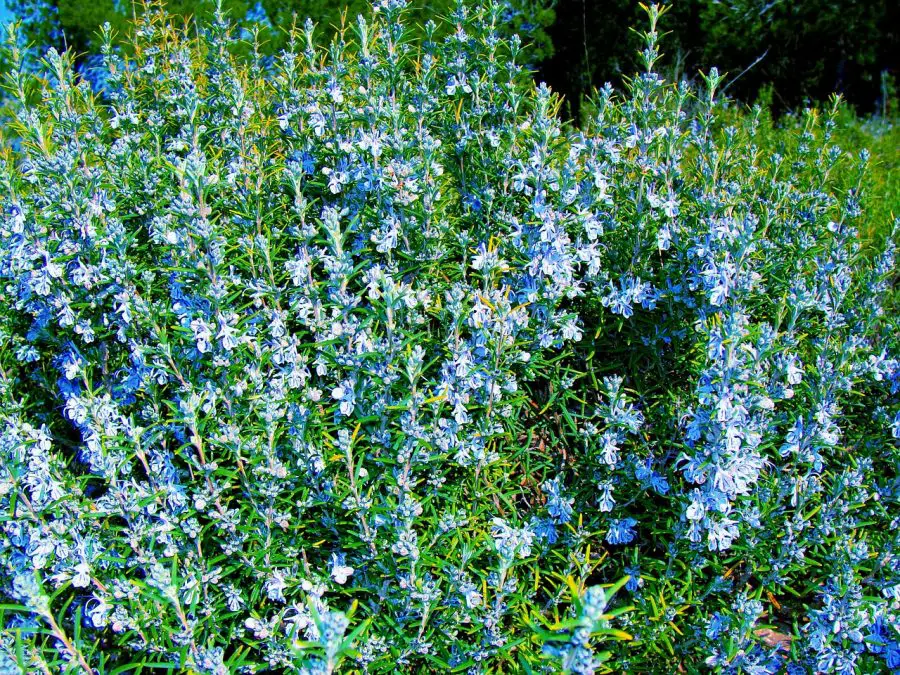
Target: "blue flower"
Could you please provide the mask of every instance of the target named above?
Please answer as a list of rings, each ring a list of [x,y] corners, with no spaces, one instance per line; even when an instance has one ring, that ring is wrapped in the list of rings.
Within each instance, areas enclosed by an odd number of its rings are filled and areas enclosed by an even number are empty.
[[[609,529],[606,536],[606,540],[610,545],[627,544],[634,540],[636,535],[634,527],[638,522],[632,518],[625,518],[623,519],[614,519],[609,522]]]

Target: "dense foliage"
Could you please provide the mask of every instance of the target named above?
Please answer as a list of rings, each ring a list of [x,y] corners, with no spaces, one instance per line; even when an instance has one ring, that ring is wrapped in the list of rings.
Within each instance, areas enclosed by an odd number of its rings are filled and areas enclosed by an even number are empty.
[[[590,123],[579,131],[560,122],[558,98],[521,68],[519,40],[498,33],[503,8],[455,9],[443,40],[429,23],[422,39],[409,39],[403,0],[378,0],[374,13],[320,48],[311,23],[294,31],[273,61],[238,43],[222,15],[194,30],[155,10],[140,20],[128,53],[105,31],[105,97],[75,76],[71,55],[52,52],[36,72],[10,42],[12,115],[0,173],[0,424],[0,672],[387,672],[603,672],[604,667],[635,672],[877,672],[900,668],[900,369],[897,316],[888,305],[896,272],[890,224],[870,224],[866,153],[850,155],[835,144],[838,109],[808,112],[776,133],[764,112],[740,113],[716,95],[722,79],[712,70],[697,90],[656,75],[659,8],[651,7],[641,72],[621,91],[599,91]],[[858,228],[880,233],[863,248]]]
[[[118,38],[118,46],[127,50],[131,43],[132,19],[152,8],[154,3],[143,0],[8,0],[8,5],[21,24],[21,39],[42,56],[50,47],[61,51],[72,48],[78,68],[90,78],[102,47],[101,27],[108,22]],[[326,42],[342,25],[351,24],[360,13],[370,18],[371,0],[173,0],[165,0],[166,11],[180,20],[208,23],[218,9],[246,30],[258,32],[259,51],[264,54],[277,53],[285,47],[292,27],[301,26],[308,16],[315,21]],[[524,54],[530,63],[540,62],[552,55],[552,47],[546,30],[555,20],[554,7],[556,0],[502,0],[498,28],[505,35],[518,34],[524,39]],[[448,16],[456,6],[456,0],[411,0],[407,9],[408,38],[422,38],[427,20]],[[436,27],[440,38],[449,22],[442,22]]]
[[[773,87],[773,102],[779,114],[805,105],[807,101],[826,101],[832,92],[839,92],[864,113],[875,112],[893,93],[900,64],[900,4],[886,0],[678,0],[666,21],[665,48],[670,57],[664,68],[674,79],[716,66],[727,74],[728,95],[754,103],[762,87]],[[643,19],[638,0],[504,0],[500,23],[504,34],[518,33],[523,39],[527,64],[538,69],[540,79],[547,81],[566,101],[564,112],[578,119],[582,100],[608,81],[618,84],[638,66],[634,54],[641,49],[641,37],[629,30]],[[74,49],[77,63],[89,74],[102,46],[97,34],[105,21],[120,33],[120,44],[128,46],[131,17],[144,11],[146,0],[8,0],[9,7],[23,23],[23,36],[42,56],[49,47]],[[369,0],[218,0],[227,15],[249,28],[259,28],[263,53],[281,51],[296,15],[301,23],[308,16],[318,23],[322,35],[329,35],[345,14],[351,19],[368,12]],[[407,25],[415,35],[429,18],[448,16],[455,0],[411,0]],[[167,10],[179,17],[210,20],[217,0],[166,0]]]

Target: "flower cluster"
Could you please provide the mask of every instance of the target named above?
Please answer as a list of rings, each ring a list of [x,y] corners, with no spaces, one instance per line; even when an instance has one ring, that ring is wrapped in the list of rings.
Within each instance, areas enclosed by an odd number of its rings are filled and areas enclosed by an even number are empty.
[[[592,647],[603,639],[623,670],[674,670],[672,663],[759,672],[897,668],[900,620],[897,529],[900,390],[891,239],[878,251],[862,247],[855,226],[865,212],[865,158],[852,159],[831,143],[835,117],[809,111],[800,128],[773,137],[758,114],[738,115],[716,95],[719,74],[708,73],[701,88],[668,84],[656,74],[658,7],[651,8],[642,71],[624,92],[599,91],[591,124],[577,131],[558,120],[559,99],[522,71],[519,40],[500,37],[501,6],[458,6],[444,40],[430,23],[420,41],[406,32],[404,0],[377,0],[372,13],[323,46],[311,22],[291,32],[288,48],[271,61],[259,56],[221,14],[197,36],[157,10],[136,25],[133,57],[120,53],[107,30],[102,93],[74,75],[71,55],[50,52],[37,76],[22,65],[13,40],[8,86],[17,97],[14,133],[0,163],[0,595],[0,663],[38,671],[121,672],[132,664],[197,672],[471,671],[591,672],[604,666]],[[629,612],[606,609],[613,591],[600,585],[628,575]]]

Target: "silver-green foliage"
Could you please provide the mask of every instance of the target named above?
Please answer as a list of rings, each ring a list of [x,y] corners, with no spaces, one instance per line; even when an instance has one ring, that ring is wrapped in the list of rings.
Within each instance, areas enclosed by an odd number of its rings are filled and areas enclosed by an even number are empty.
[[[49,54],[38,81],[16,58],[8,82],[19,103],[2,169],[2,312],[0,476],[0,667],[131,673],[139,664],[208,673],[430,670],[594,672],[614,653],[618,669],[665,669],[678,662],[730,670],[874,668],[897,657],[898,371],[895,318],[881,306],[893,268],[893,245],[870,261],[855,240],[860,168],[829,143],[832,121],[814,121],[777,155],[761,153],[752,114],[725,128],[712,72],[700,93],[655,76],[657,8],[652,8],[643,71],[623,94],[600,92],[592,125],[580,133],[559,123],[556,98],[517,67],[518,42],[497,36],[499,9],[457,10],[447,40],[406,41],[401,0],[380,0],[373,23],[360,21],[323,51],[308,25],[271,64],[237,47],[222,17],[198,35],[178,31],[164,14],[149,15],[136,29],[133,57],[124,58],[107,39],[104,98],[73,76],[70,55]],[[763,600],[792,611],[770,621],[792,641],[793,654],[764,642]],[[633,612],[607,608],[610,583],[626,573]]]

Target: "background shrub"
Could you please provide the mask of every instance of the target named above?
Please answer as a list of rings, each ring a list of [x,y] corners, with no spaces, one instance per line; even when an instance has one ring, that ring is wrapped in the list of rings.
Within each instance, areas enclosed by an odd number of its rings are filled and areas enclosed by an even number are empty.
[[[762,0],[683,0],[672,4],[663,41],[668,57],[664,70],[675,80],[715,66],[728,75],[723,83],[729,96],[752,104],[767,87],[778,115],[815,102],[826,102],[832,93],[838,92],[861,112],[876,113],[891,96],[891,88],[897,77],[900,48],[900,12],[896,3],[885,0],[794,0],[790,2]],[[629,29],[641,23],[641,4],[630,0],[559,0],[556,6],[557,19],[548,32],[556,48],[552,56],[540,64],[540,77],[565,97],[576,120],[582,100],[609,81],[618,85],[637,67],[634,55],[641,47],[641,38]]]
[[[600,90],[582,130],[560,122],[560,99],[522,70],[520,41],[498,33],[503,8],[456,9],[441,41],[433,24],[415,41],[405,29],[403,1],[381,0],[370,23],[362,19],[321,48],[311,23],[293,33],[272,61],[254,52],[220,14],[198,32],[159,10],[140,19],[129,52],[104,32],[105,97],[74,75],[72,55],[52,52],[35,73],[10,41],[13,122],[0,173],[3,186],[0,523],[0,667],[77,672],[166,668],[199,672],[564,671],[714,669],[724,672],[870,672],[899,667],[898,464],[900,425],[897,317],[889,308],[895,249],[883,223],[864,249],[866,159],[834,144],[840,108],[809,112],[775,133],[762,110],[742,115],[716,96],[723,79],[711,70],[698,90],[656,74],[659,8],[652,7],[640,72],[622,91]]]

